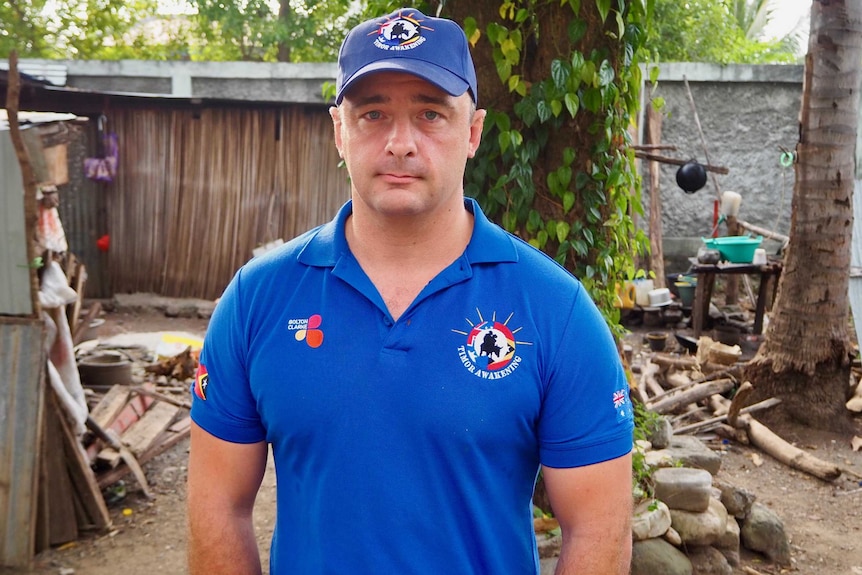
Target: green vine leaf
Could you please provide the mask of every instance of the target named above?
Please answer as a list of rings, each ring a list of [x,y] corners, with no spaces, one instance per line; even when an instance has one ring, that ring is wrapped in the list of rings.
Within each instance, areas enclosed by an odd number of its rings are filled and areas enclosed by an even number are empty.
[[[605,22],[610,11],[611,5],[611,0],[596,0],[596,6],[599,12],[602,22]]]

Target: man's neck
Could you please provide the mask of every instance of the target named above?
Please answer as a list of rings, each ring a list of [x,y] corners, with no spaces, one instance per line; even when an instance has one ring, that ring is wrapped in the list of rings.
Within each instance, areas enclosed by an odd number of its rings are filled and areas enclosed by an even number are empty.
[[[462,254],[472,234],[473,224],[472,214],[465,208],[462,200],[455,206],[451,206],[434,213],[417,216],[385,217],[367,213],[354,203],[354,213],[347,219],[345,231],[351,250],[360,262],[367,261],[386,266],[388,261],[397,266],[410,266],[412,261],[428,263],[442,259],[448,265]]]
[[[367,216],[362,210],[356,211],[348,218],[345,228],[346,238],[353,254],[386,303],[392,317],[396,319],[406,310],[426,285],[444,269],[460,257],[466,248],[472,234],[474,217],[460,202],[457,208],[450,208],[433,217],[429,215],[412,218],[387,218],[383,220]]]

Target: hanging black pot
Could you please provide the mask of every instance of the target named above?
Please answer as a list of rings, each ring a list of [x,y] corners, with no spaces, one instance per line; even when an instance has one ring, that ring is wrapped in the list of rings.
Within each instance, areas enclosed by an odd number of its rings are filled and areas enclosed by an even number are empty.
[[[700,164],[695,160],[690,160],[678,168],[676,175],[676,181],[679,187],[686,193],[694,193],[706,185],[707,177],[706,170],[704,166]]]

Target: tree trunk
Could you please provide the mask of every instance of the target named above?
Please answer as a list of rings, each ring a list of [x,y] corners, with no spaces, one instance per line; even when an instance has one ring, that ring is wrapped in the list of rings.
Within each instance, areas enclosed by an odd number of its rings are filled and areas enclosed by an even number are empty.
[[[800,139],[797,145],[796,181],[793,196],[790,238],[771,323],[759,353],[746,369],[746,376],[756,387],[755,401],[774,395],[783,399],[781,414],[809,426],[833,430],[845,427],[850,423],[844,406],[850,376],[849,299],[848,293],[853,213],[852,207],[862,54],[862,4],[857,0],[815,0],[812,6],[809,50],[806,59],[800,122]]]
[[[281,24],[284,29],[289,29],[292,13],[289,0],[280,0],[279,5],[279,11],[278,18]],[[277,49],[277,61],[282,62],[290,62],[290,45],[288,39],[283,39],[278,42]]]

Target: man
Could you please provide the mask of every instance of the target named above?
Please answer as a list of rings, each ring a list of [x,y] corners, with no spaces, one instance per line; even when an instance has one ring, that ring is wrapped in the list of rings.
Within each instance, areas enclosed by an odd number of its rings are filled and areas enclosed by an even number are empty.
[[[190,566],[192,575],[261,573],[251,514],[271,444],[277,476],[277,519],[269,563],[271,574],[537,574],[538,560],[532,524],[531,495],[539,468],[564,537],[557,573],[628,574],[630,547],[632,417],[627,386],[612,337],[581,284],[545,255],[490,223],[474,201],[463,198],[464,167],[479,145],[485,112],[476,108],[476,77],[464,32],[454,23],[404,8],[351,30],[339,51],[336,106],[331,109],[336,145],[351,175],[351,200],[332,221],[247,264],[234,278],[217,307],[206,336],[195,390],[189,471]]]

